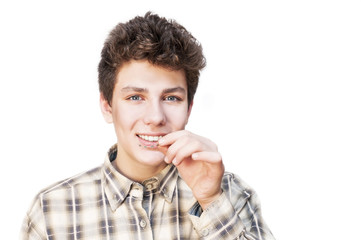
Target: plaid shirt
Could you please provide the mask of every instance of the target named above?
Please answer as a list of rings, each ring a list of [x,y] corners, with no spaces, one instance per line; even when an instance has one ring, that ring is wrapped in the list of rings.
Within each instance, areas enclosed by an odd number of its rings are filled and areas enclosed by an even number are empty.
[[[192,192],[178,174],[177,168],[170,164],[158,175],[147,180],[141,184],[128,179],[115,170],[111,163],[116,155],[116,148],[112,148],[107,155],[103,165],[87,172],[58,183],[44,190],[38,194],[26,216],[23,224],[20,239],[40,240],[81,239],[154,239],[158,240],[183,239],[274,239],[261,216],[259,203],[256,195],[248,186],[232,173],[225,173],[222,184],[223,194],[209,207],[203,211],[193,196]]]

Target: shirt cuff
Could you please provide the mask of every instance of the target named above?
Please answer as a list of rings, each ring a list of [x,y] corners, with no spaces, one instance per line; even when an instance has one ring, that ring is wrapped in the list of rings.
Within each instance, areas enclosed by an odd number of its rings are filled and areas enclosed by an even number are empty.
[[[189,210],[189,216],[193,224],[194,228],[197,232],[201,239],[235,239],[243,232],[244,226],[241,220],[238,216],[233,207],[231,203],[223,192],[218,199],[213,202],[209,207],[202,212],[200,206],[198,202]]]

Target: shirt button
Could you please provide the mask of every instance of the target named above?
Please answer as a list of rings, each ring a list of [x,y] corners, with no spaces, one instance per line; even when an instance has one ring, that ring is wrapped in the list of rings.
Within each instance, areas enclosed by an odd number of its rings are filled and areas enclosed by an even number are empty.
[[[145,228],[147,225],[146,221],[142,219],[140,222],[140,224],[141,228]]]
[[[203,229],[201,233],[202,236],[204,237],[208,235],[209,234],[209,230],[207,229]]]

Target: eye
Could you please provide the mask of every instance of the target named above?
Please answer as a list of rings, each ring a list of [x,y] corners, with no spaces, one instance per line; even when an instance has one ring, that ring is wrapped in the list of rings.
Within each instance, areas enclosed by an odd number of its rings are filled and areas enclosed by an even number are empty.
[[[129,97],[126,99],[133,101],[139,101],[143,99],[138,95],[134,95]]]
[[[182,99],[176,96],[167,96],[167,98],[166,96],[164,100],[167,101],[173,102],[178,101],[182,101]]]

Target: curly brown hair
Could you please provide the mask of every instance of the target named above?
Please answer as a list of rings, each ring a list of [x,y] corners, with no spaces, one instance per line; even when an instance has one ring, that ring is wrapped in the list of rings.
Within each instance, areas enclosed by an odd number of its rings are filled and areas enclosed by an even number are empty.
[[[118,71],[123,64],[132,60],[147,60],[152,64],[172,70],[184,70],[187,82],[188,104],[192,102],[197,88],[200,72],[206,65],[206,61],[202,51],[202,46],[186,29],[174,20],[168,20],[150,12],[147,12],[144,17],[138,16],[125,23],[119,23],[110,33],[104,44],[101,54],[101,59],[98,66],[98,74],[99,90],[110,105]]]

